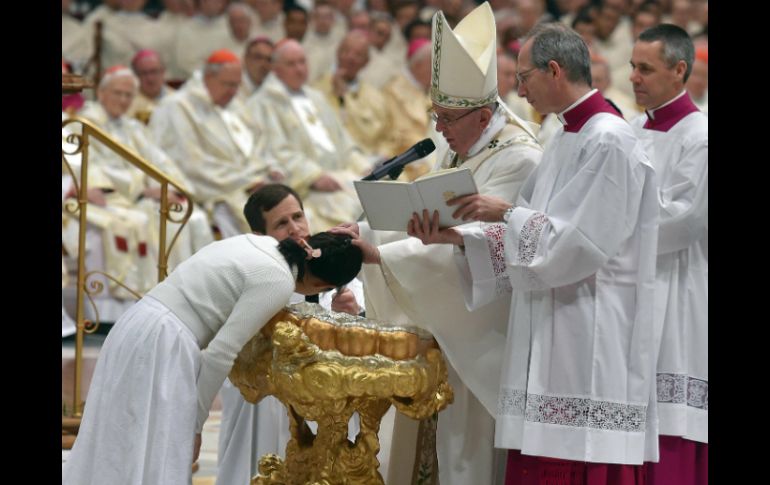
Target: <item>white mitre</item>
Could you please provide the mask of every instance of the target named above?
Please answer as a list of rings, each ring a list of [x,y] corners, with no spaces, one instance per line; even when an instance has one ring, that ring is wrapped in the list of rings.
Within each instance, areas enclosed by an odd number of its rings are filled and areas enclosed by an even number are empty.
[[[496,26],[493,12],[488,2],[484,2],[459,22],[453,32],[442,11],[437,11],[433,18],[432,39],[433,49],[430,99],[438,105],[451,109],[459,109],[480,107],[496,101],[498,96],[497,86],[496,45]]]

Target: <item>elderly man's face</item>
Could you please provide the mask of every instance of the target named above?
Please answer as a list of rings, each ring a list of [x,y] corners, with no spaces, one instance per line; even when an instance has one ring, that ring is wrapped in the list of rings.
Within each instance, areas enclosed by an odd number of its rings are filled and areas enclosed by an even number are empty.
[[[315,31],[320,34],[329,34],[334,23],[334,11],[329,5],[320,5],[314,10],[313,17]]]
[[[223,64],[220,71],[216,73],[206,73],[204,76],[204,82],[213,103],[221,107],[226,107],[237,93],[241,80],[241,68],[240,64],[233,63]]]
[[[138,60],[134,65],[134,71],[140,82],[140,92],[150,99],[154,99],[160,95],[164,82],[165,69],[160,60],[157,56],[147,56]]]
[[[271,46],[263,42],[256,42],[250,46],[246,53],[244,60],[246,70],[252,82],[256,85],[260,85],[271,69],[271,57],[273,50]]]
[[[363,36],[352,36],[344,39],[338,50],[338,67],[345,71],[345,78],[349,81],[355,79],[358,73],[369,61],[369,47],[368,40]]]
[[[487,123],[485,121],[489,121],[489,111],[485,108],[451,109],[442,107],[434,103],[433,110],[437,119],[436,128],[444,137],[452,150],[461,156],[466,156],[470,148],[477,142]]]
[[[371,25],[369,37],[372,44],[377,50],[382,50],[389,40],[391,36],[391,24],[385,21],[377,21]]]
[[[239,8],[233,8],[228,13],[228,20],[231,33],[235,39],[242,42],[249,38],[251,27],[251,17],[243,10]]]
[[[133,80],[129,77],[123,76],[112,79],[109,83],[99,90],[98,97],[100,103],[111,118],[117,118],[125,114],[132,102],[136,92],[136,87]]]
[[[298,45],[292,45],[284,48],[274,63],[273,68],[275,74],[290,90],[297,91],[304,85],[307,80],[308,74],[306,59],[303,49]]]

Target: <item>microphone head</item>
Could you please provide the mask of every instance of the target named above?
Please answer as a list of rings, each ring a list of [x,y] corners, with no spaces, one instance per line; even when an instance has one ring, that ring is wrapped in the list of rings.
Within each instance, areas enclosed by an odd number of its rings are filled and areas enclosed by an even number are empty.
[[[420,158],[424,157],[434,151],[436,147],[434,143],[430,138],[426,138],[414,145],[414,149]]]

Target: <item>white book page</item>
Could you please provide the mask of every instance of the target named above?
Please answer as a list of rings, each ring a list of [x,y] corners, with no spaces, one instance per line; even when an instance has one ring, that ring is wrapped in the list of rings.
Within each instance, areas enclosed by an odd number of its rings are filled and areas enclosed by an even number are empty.
[[[400,182],[376,181],[354,181],[355,188],[371,228],[379,230],[406,231],[408,222],[414,212],[421,213],[422,209],[420,205],[421,200],[413,184]]]
[[[446,201],[459,196],[473,194],[478,192],[474,179],[469,169],[459,169],[445,172],[437,176],[422,178],[414,182],[422,199],[422,203],[429,211],[431,218],[435,210],[439,210],[439,227],[451,227],[468,222],[453,218],[452,213],[457,210],[458,206],[447,206]]]

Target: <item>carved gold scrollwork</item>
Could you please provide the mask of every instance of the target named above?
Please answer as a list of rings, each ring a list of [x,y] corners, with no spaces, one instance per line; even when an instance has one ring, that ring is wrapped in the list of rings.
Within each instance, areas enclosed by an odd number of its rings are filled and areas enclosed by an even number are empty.
[[[375,353],[368,355],[344,355],[336,348],[324,350],[308,336],[308,328],[318,330],[317,325],[307,325],[313,318],[299,319],[283,313],[284,320],[268,325],[241,350],[229,377],[241,391],[247,401],[257,402],[267,395],[273,395],[286,405],[290,424],[291,439],[287,445],[285,461],[275,455],[265,455],[259,462],[259,475],[251,480],[252,485],[306,485],[317,484],[340,485],[378,485],[383,483],[376,456],[380,448],[378,434],[381,419],[392,404],[399,411],[415,419],[422,419],[433,415],[452,402],[453,392],[447,381],[446,364],[438,348],[423,349],[419,354],[398,360]],[[345,337],[339,341],[348,348],[360,338],[369,343],[372,337],[372,326],[342,325],[346,330],[336,335]],[[348,422],[354,412],[360,415],[360,431],[353,443],[348,440]],[[387,341],[388,347],[416,347],[403,338]],[[307,425],[307,419],[318,423],[318,432],[314,435]],[[380,333],[390,333],[384,328]]]

